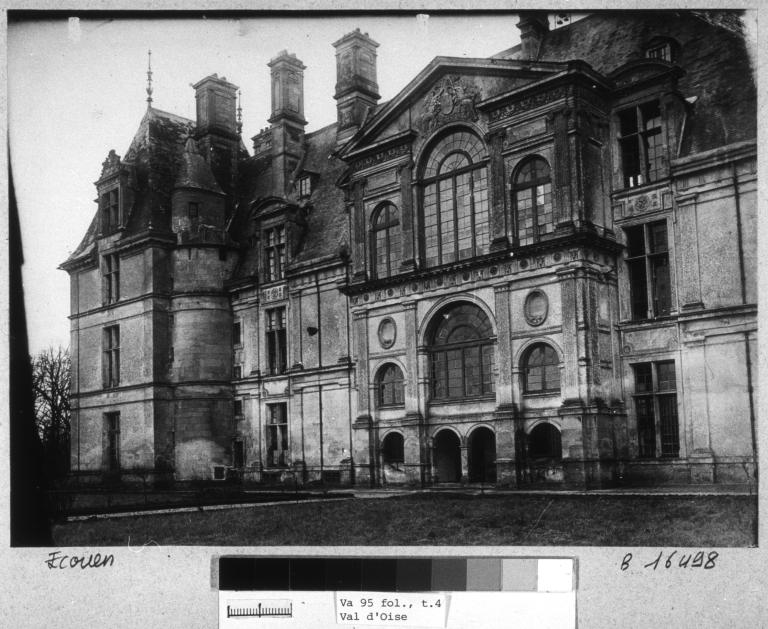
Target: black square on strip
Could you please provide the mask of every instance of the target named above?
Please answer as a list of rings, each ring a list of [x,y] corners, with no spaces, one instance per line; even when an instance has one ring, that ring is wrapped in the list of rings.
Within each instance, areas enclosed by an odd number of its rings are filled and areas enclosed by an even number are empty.
[[[397,559],[382,558],[362,559],[362,585],[361,589],[364,591],[373,591],[392,592],[396,591],[397,579]]]
[[[326,560],[325,581],[326,589],[330,591],[361,590],[362,576],[362,560],[358,558],[330,558]]]
[[[290,589],[300,591],[322,591],[327,589],[325,585],[325,564],[327,560],[322,558],[295,558],[290,560]]]
[[[224,557],[219,560],[219,590],[287,590],[289,585],[289,560],[285,558]]]
[[[431,576],[432,570],[431,563],[432,559],[397,559],[397,591],[404,592],[431,591]]]

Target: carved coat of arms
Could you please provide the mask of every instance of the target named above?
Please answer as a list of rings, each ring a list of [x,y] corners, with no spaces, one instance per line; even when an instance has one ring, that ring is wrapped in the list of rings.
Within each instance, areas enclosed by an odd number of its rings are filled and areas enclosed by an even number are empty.
[[[479,91],[477,87],[458,76],[446,76],[436,84],[423,100],[422,107],[422,112],[419,119],[421,129],[425,133],[429,133],[443,124],[456,120],[477,120],[478,116],[475,105],[479,97]]]

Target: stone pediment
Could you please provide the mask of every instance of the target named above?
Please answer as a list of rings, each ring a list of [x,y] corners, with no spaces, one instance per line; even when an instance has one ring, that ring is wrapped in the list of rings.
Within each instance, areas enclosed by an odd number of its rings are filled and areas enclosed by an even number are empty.
[[[342,156],[356,153],[362,146],[380,141],[388,125],[393,125],[403,132],[402,124],[392,122],[407,116],[411,129],[418,134],[429,135],[443,125],[458,121],[475,122],[480,118],[479,103],[488,99],[524,87],[563,69],[561,64],[544,63],[531,65],[512,60],[486,59],[471,59],[438,57],[393,99],[379,108],[375,115],[369,119],[342,151]]]
[[[616,88],[621,88],[647,80],[659,77],[667,73],[674,68],[671,64],[657,60],[645,59],[639,59],[625,64],[609,75],[608,79],[612,80]]]

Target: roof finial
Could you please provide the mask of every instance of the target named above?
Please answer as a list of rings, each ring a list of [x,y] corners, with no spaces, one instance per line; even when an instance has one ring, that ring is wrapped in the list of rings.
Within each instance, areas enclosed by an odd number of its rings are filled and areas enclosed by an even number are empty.
[[[237,132],[239,135],[242,131],[242,118],[241,95],[241,90],[238,90],[238,96],[237,119]]]
[[[147,103],[148,109],[152,107],[152,94],[153,90],[152,85],[152,80],[151,59],[151,50],[148,50],[148,59],[147,82],[147,86],[146,90],[147,94]]]

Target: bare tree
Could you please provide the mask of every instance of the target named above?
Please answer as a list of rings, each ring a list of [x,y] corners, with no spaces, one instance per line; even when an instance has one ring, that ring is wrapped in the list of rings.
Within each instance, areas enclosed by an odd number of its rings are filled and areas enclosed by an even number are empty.
[[[31,358],[36,425],[43,445],[45,468],[50,478],[55,479],[66,475],[69,469],[70,403],[70,359],[68,350],[61,347],[56,348],[50,347]]]

